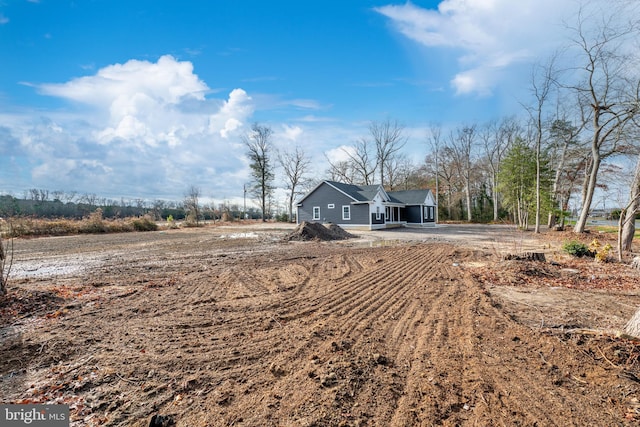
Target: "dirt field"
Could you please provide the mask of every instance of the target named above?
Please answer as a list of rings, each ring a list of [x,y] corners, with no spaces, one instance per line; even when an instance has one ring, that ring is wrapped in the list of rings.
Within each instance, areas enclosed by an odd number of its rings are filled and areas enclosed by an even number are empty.
[[[640,421],[640,343],[614,336],[640,304],[640,274],[623,266],[571,259],[560,252],[561,238],[536,239],[505,227],[446,226],[422,231],[355,232],[360,238],[326,242],[292,242],[282,240],[292,227],[269,225],[254,227],[223,227],[93,236],[56,237],[17,241],[10,296],[0,303],[0,401],[7,403],[65,403],[71,405],[72,425],[147,426],[153,414],[169,415],[177,426],[434,426],[600,426],[637,425]],[[501,255],[529,250],[544,252],[548,262],[501,261]]]

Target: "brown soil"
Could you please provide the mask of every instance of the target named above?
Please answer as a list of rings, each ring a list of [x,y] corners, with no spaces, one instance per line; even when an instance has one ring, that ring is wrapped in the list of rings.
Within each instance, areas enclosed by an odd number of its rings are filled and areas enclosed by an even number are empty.
[[[359,240],[291,242],[284,239],[292,229],[209,228],[112,235],[63,237],[17,241],[11,295],[0,302],[0,400],[5,403],[69,403],[74,425],[147,426],[155,413],[170,416],[178,426],[275,425],[309,426],[514,425],[532,426],[637,425],[640,415],[640,344],[614,336],[640,304],[638,272],[618,266],[562,257],[553,238],[540,242],[538,248],[546,253],[547,263],[502,260],[487,244],[450,243],[441,235],[436,239],[425,230],[420,238],[375,241],[365,232]]]
[[[295,229],[284,238],[290,241],[301,241],[318,240],[322,241],[341,240],[356,237],[335,224],[323,225],[324,224],[302,221]]]

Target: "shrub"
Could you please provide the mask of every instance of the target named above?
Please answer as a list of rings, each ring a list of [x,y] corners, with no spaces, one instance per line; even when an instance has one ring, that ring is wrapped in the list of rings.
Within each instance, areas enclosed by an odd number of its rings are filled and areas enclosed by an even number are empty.
[[[571,241],[563,243],[563,250],[567,253],[573,256],[580,257],[585,256],[589,256],[593,257],[595,255],[589,248],[586,244],[576,241]]]
[[[103,233],[108,231],[108,227],[103,220],[103,212],[101,208],[97,208],[95,211],[90,214],[88,218],[84,219],[81,226],[79,228],[79,232],[82,233],[92,234],[93,233]]]
[[[175,221],[173,215],[169,215],[167,218],[167,225],[169,229],[177,229],[178,227],[178,226]]]
[[[134,230],[139,231],[156,231],[158,228],[157,224],[153,221],[147,217],[142,217],[144,218],[134,219],[132,223]]]
[[[609,261],[609,257],[610,253],[613,248],[608,242],[606,245],[602,246],[598,240],[594,239],[589,246],[591,252],[594,256],[596,260],[601,262],[605,262]]]

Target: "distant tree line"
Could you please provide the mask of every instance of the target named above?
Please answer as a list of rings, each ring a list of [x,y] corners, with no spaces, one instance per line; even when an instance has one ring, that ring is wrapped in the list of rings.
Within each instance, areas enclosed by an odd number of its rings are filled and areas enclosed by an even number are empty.
[[[128,200],[123,198],[118,201],[111,199],[99,197],[94,194],[86,194],[80,195],[75,192],[51,191],[44,189],[31,189],[25,192],[21,198],[6,194],[0,196],[0,217],[22,217],[80,219],[85,218],[100,208],[104,219],[118,219],[136,217],[149,216],[157,221],[166,220],[170,217],[177,221],[186,220],[194,206],[189,203],[187,198],[182,202],[159,200],[148,201],[143,199]],[[221,203],[214,206],[198,206],[197,219],[207,221],[218,220],[225,216],[229,218],[240,218],[245,216],[242,210],[237,204]],[[249,208],[246,213],[246,218],[259,218],[260,214],[255,208]]]

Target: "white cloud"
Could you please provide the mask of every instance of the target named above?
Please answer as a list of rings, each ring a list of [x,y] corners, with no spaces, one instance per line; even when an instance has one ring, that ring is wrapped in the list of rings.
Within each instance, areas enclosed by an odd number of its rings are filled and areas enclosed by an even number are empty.
[[[282,126],[283,130],[281,134],[283,138],[289,141],[296,141],[303,133],[303,129],[298,126],[290,126],[285,124],[283,125]]]
[[[165,142],[173,146],[180,144],[180,133],[175,131],[186,122],[192,122],[193,118],[180,113],[181,104],[190,100],[204,102],[208,87],[193,71],[193,64],[187,61],[178,61],[171,56],[166,55],[159,58],[157,62],[130,60],[123,64],[110,65],[101,69],[94,75],[77,78],[61,84],[42,84],[37,87],[42,94],[63,98],[92,106],[98,114],[105,114],[108,118],[105,128],[94,131],[94,136],[100,144],[107,144],[117,139],[139,146],[156,146]],[[206,126],[203,121],[196,129]]]
[[[223,138],[228,139],[231,132],[235,131],[243,125],[244,120],[252,114],[254,109],[251,97],[242,89],[234,89],[230,94],[228,99],[222,106],[218,112],[210,116],[209,121],[209,130],[214,133],[217,132]]]
[[[0,129],[6,137],[17,142],[15,147],[0,147],[14,158],[20,155],[24,174],[29,173],[31,186],[115,195],[155,198],[179,198],[189,184],[198,185],[219,197],[226,197],[235,190],[222,177],[246,172],[244,150],[238,149],[239,139],[232,137],[243,132],[254,111],[254,101],[242,88],[232,90],[226,99],[207,98],[210,92],[206,83],[195,74],[191,63],[178,61],[170,56],[163,56],[155,62],[133,60],[104,67],[92,75],[73,79],[63,83],[30,85],[43,94],[72,101],[80,106],[64,111],[34,112],[0,116]]]
[[[351,156],[355,155],[355,148],[352,146],[342,145],[338,147],[327,151],[325,153],[326,158],[332,163],[337,163],[350,160]]]
[[[440,47],[457,49],[461,52],[458,59],[460,69],[450,81],[457,94],[490,94],[492,90],[505,76],[504,72],[512,66],[542,59],[567,42],[565,23],[573,23],[579,5],[577,1],[537,0],[442,0],[437,9],[425,9],[409,3],[402,5],[389,5],[374,9],[390,19],[395,29],[408,38],[426,47]],[[589,3],[595,7],[606,5],[605,0],[596,0]]]
[[[202,101],[209,87],[193,73],[193,66],[191,62],[185,61],[180,62],[168,54],[159,58],[156,64],[148,61],[130,60],[123,64],[110,65],[99,70],[96,75],[78,78],[62,84],[44,84],[39,86],[41,93],[73,100],[87,104],[100,106],[111,105],[117,101],[122,104],[128,102],[134,102],[136,96],[142,94],[159,103],[176,104],[185,98],[194,98]]]
[[[242,195],[242,185],[248,182],[250,172],[240,136],[247,132],[256,110],[270,110],[275,105],[283,111],[299,112],[302,107],[314,108],[318,104],[311,101],[284,102],[278,95],[262,94],[250,95],[242,88],[233,89],[224,96],[214,96],[208,85],[195,74],[193,64],[165,56],[155,62],[132,60],[87,72],[92,74],[60,83],[26,84],[42,94],[70,101],[66,108],[55,110],[33,110],[10,114],[0,112],[0,170],[21,177],[20,183],[13,181],[17,191],[27,188],[58,189],[98,194],[107,198],[134,197],[180,200],[186,188],[192,184],[201,187],[204,197],[230,200]],[[324,151],[326,147],[339,145],[357,136],[340,124],[313,124],[335,119],[308,117],[306,125],[294,124],[268,123],[278,136],[273,141],[286,149],[292,144],[301,145],[312,158],[319,174],[324,171]],[[270,97],[275,103],[261,104],[262,100]]]

